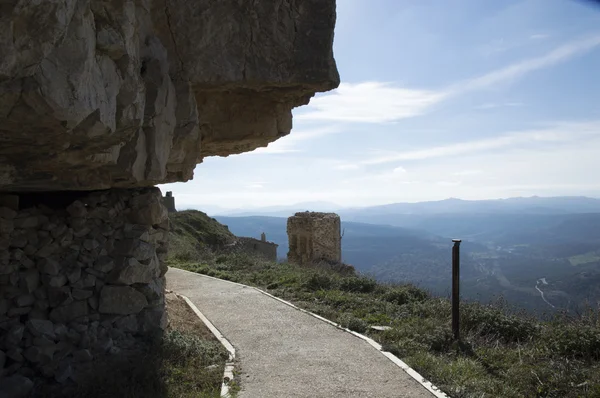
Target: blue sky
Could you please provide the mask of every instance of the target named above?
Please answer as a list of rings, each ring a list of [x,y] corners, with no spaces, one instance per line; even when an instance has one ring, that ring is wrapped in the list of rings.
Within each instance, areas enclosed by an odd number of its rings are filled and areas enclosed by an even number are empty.
[[[194,181],[160,186],[162,190],[173,190],[179,208],[247,208],[319,201],[333,202],[342,206],[366,206],[387,203],[451,198],[480,199],[522,196],[584,195],[600,197],[600,7],[578,0],[339,0],[334,52],[343,84],[337,90],[314,97],[309,105],[294,110],[294,128],[290,135],[254,152],[222,158],[208,158],[196,168]]]

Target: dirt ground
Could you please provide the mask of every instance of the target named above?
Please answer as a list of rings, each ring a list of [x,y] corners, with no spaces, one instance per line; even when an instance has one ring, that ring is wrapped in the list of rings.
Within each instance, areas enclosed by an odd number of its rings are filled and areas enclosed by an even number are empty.
[[[193,333],[203,339],[217,341],[217,340],[212,333],[204,324],[187,304],[184,300],[172,292],[166,292],[166,302],[168,318],[168,328]]]

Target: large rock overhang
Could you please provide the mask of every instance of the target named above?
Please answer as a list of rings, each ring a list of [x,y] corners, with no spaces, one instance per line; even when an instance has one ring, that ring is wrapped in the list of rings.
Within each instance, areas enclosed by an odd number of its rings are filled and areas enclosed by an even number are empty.
[[[223,156],[253,150],[288,134],[292,127],[291,109],[307,103],[315,93],[334,89],[340,83],[332,51],[335,10],[335,0],[274,0],[270,1],[234,0],[137,0],[52,0],[41,2],[24,2],[14,0],[0,6],[0,139],[0,191],[25,192],[30,191],[93,190],[117,187],[131,188],[192,179],[194,167],[206,156]]]

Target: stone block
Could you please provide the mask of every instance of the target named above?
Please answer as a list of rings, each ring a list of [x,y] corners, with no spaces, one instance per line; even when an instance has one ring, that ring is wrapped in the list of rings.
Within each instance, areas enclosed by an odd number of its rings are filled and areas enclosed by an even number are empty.
[[[145,296],[132,287],[126,286],[119,286],[105,285],[100,293],[99,308],[99,312],[105,314],[117,314],[122,315],[137,314],[148,304]]]
[[[29,320],[26,324],[27,330],[33,335],[37,337],[46,336],[52,339],[56,338],[55,329],[55,325],[51,321],[47,320]]]
[[[72,303],[55,308],[50,312],[50,320],[56,323],[67,323],[80,317],[88,315],[88,306],[86,301],[75,301]]]
[[[19,375],[14,375],[4,378],[0,378],[0,390],[5,398],[24,398],[28,397],[31,391],[33,390],[34,384],[32,380],[26,377]]]

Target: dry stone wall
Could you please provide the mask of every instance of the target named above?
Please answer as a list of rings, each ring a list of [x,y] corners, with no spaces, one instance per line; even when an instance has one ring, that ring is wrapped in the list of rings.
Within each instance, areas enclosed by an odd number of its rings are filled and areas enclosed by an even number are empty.
[[[264,241],[249,237],[239,237],[238,240],[239,250],[243,252],[248,254],[257,255],[269,261],[277,262],[277,249],[278,245],[272,242]]]
[[[309,264],[314,262],[325,261],[332,263],[337,263],[341,262],[341,228],[340,217],[334,213],[304,212],[298,212],[293,216],[288,218],[287,229],[289,244],[288,261],[292,263],[301,264]]]
[[[163,260],[167,251],[168,217],[158,188],[118,189],[88,193],[0,194],[0,385],[15,388],[15,383],[25,388],[39,375],[64,383],[75,377],[78,369],[103,353],[115,354],[132,343],[135,335],[159,330],[166,325],[164,293],[166,265]]]

